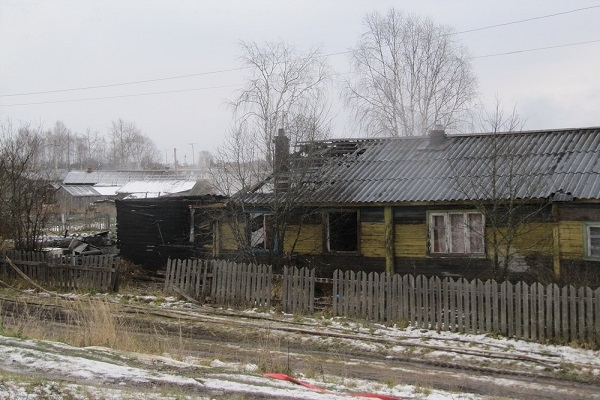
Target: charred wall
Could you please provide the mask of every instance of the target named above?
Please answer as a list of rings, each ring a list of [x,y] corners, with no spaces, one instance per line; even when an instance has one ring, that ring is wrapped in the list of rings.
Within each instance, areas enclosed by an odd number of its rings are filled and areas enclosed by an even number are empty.
[[[147,269],[156,270],[165,266],[168,259],[173,258],[185,259],[195,257],[204,257],[205,246],[201,243],[193,243],[189,242],[190,230],[190,204],[215,202],[212,198],[176,198],[132,199],[116,200],[117,216],[117,235],[122,258],[126,259],[142,266]]]

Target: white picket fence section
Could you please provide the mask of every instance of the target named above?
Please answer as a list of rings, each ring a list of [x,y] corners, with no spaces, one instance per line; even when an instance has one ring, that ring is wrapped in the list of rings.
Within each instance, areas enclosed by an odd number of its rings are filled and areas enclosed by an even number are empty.
[[[181,260],[173,260],[169,259],[167,264],[164,291],[169,294],[182,294],[202,303],[209,297],[213,304],[232,306],[257,307],[271,307],[271,292],[273,276],[272,267],[263,265],[244,264],[218,260],[199,260],[195,259]]]
[[[524,340],[567,342],[577,341],[600,344],[600,289],[566,286],[502,282],[431,277],[345,271],[335,270],[332,282],[331,308],[333,316],[346,316],[382,322],[404,322],[418,328],[470,333],[495,333]],[[271,307],[273,274],[270,266],[235,263],[224,261],[176,260],[168,263],[165,290],[169,293],[184,293],[202,302],[209,296],[213,304],[248,307]],[[281,301],[282,311],[290,313],[313,313],[315,309],[315,271],[307,268],[283,267]]]
[[[284,266],[282,284],[282,297],[281,302],[283,311],[287,313],[310,313],[314,312],[315,288],[315,269],[301,268]]]
[[[76,255],[57,255],[36,251],[26,251],[6,250],[0,254],[0,274],[15,276],[16,272],[12,268],[6,259],[6,257],[25,275],[39,285],[66,290],[94,290],[103,292],[110,291],[118,291],[118,279],[120,258],[110,255],[90,255],[86,256]]]
[[[563,342],[580,341],[600,342],[600,288],[595,290],[586,287],[576,288],[572,286],[559,287],[554,284],[545,286],[539,283],[532,284],[474,280],[470,282],[464,279],[454,280],[448,278],[394,275],[336,270],[333,275],[333,315],[353,316],[378,321],[406,321],[413,326],[422,328],[475,333],[495,332],[506,336],[530,340],[555,340]]]
[[[271,307],[271,295],[273,276],[271,266],[265,265],[246,264],[223,261],[218,261],[214,263],[213,272],[211,294],[211,298],[214,303],[234,306],[257,307]]]
[[[196,300],[203,301],[206,296],[210,295],[210,283],[209,278],[213,275],[210,275],[213,267],[212,264],[216,261],[211,261],[195,259],[177,260],[168,259],[164,290],[168,294],[179,294],[184,293]]]

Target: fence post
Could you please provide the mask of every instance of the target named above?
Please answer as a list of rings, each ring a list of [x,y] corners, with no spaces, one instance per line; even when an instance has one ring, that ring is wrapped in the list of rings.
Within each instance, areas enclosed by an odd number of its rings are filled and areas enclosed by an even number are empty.
[[[334,317],[339,315],[338,309],[340,300],[339,281],[339,277],[340,271],[341,270],[337,269],[333,271],[333,277],[332,300],[332,314]]]

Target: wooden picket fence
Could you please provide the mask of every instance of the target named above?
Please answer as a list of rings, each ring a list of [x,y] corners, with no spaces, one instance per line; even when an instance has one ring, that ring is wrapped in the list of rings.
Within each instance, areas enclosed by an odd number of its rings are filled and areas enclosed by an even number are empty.
[[[405,321],[416,327],[474,333],[494,332],[511,337],[538,341],[553,340],[564,342],[578,341],[600,343],[600,289],[565,287],[560,288],[554,284],[546,286],[539,283],[532,284],[474,280],[470,282],[464,279],[454,280],[448,278],[392,275],[335,270],[333,282],[333,314],[358,317],[379,321]]]
[[[13,276],[17,275],[6,260],[7,256],[19,270],[36,283],[43,286],[65,290],[94,290],[102,292],[118,290],[118,269],[120,261],[119,257],[108,255],[80,256],[56,255],[42,252],[6,250],[2,253],[0,264],[0,272]]]
[[[177,293],[193,299],[202,302],[209,296],[212,303],[220,305],[252,307],[271,307],[271,290],[273,277],[272,267],[264,265],[245,264],[230,262],[222,260],[214,260],[210,261],[189,259],[190,260],[168,260],[164,291],[170,294]]]
[[[432,329],[471,333],[496,333],[511,337],[537,341],[553,341],[565,343],[574,341],[600,343],[600,288],[595,290],[584,287],[565,286],[503,282],[444,278],[406,275],[395,275],[335,270],[332,282],[332,315],[354,317],[383,322],[404,322],[418,328]],[[273,276],[271,267],[235,263],[223,261],[178,260],[169,262],[165,290],[171,293],[185,293],[202,302],[209,294],[214,304],[253,307],[259,306],[270,307]],[[284,267],[282,281],[281,305],[284,312],[297,313],[311,313],[315,311],[315,271],[306,268]]]
[[[283,271],[282,288],[282,298],[281,302],[283,311],[287,313],[301,313],[305,312],[310,313],[314,312],[315,286],[315,270],[306,268],[289,267],[285,266]]]
[[[191,297],[195,300],[202,301],[210,294],[210,279],[212,276],[213,265],[217,262],[197,259],[176,260],[168,259],[164,290],[168,294],[183,294]]]
[[[219,261],[214,263],[213,272],[211,294],[212,301],[217,304],[223,304],[233,306],[258,307],[271,307],[271,293],[273,277],[271,266],[265,265],[246,264],[223,261]]]

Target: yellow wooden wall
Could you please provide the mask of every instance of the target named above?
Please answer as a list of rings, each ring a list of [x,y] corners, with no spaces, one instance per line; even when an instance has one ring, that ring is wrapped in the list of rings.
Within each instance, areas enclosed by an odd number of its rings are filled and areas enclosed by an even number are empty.
[[[234,251],[238,250],[238,244],[235,233],[234,228],[232,224],[226,223],[218,223],[219,235],[218,233],[219,240],[220,250],[229,251]],[[243,225],[239,228],[242,233],[245,227]]]
[[[409,225],[396,224],[394,227],[395,245],[395,257],[423,258],[427,256],[428,236],[427,226],[425,224]]]
[[[538,254],[544,254],[550,256],[553,254],[553,223],[533,223],[521,227],[512,241],[510,250],[511,254],[517,254],[523,256]],[[487,228],[486,233],[487,242],[486,247],[488,256],[492,257],[494,253],[493,240],[493,234],[492,229]],[[500,242],[507,233],[507,229],[500,229],[498,239]],[[500,252],[504,253],[504,248],[501,243],[500,248]]]
[[[360,223],[360,233],[359,237],[360,241],[359,248],[363,256],[368,257],[385,257],[385,225],[382,223],[369,223]]]
[[[572,221],[559,222],[560,252],[561,258],[572,259],[581,259],[584,255],[584,228],[582,222]]]
[[[323,236],[323,227],[319,224],[304,224],[300,226],[296,225],[291,225],[287,226],[284,241],[284,251],[288,253],[292,251],[297,254],[320,254],[322,250]]]
[[[428,256],[427,242],[428,238],[427,224],[412,224],[408,225],[396,224],[394,230],[395,257],[424,258]],[[297,225],[290,225],[286,230],[284,249],[287,253],[293,250],[297,254],[321,254],[323,246],[323,228],[321,224],[303,224],[299,230]],[[551,256],[553,248],[552,223],[539,223],[525,228],[514,241],[512,250],[522,255],[541,253]],[[583,223],[567,221],[559,223],[560,246],[560,257],[568,259],[581,259],[584,255],[584,246]],[[385,257],[385,226],[383,222],[361,222],[360,227],[360,253],[366,257]],[[219,226],[219,234],[220,250],[233,251],[238,249],[232,226],[222,222]],[[486,233],[488,240],[487,250],[488,256],[492,256],[492,248],[489,244],[490,232],[489,227]],[[297,234],[299,239],[293,244]]]

